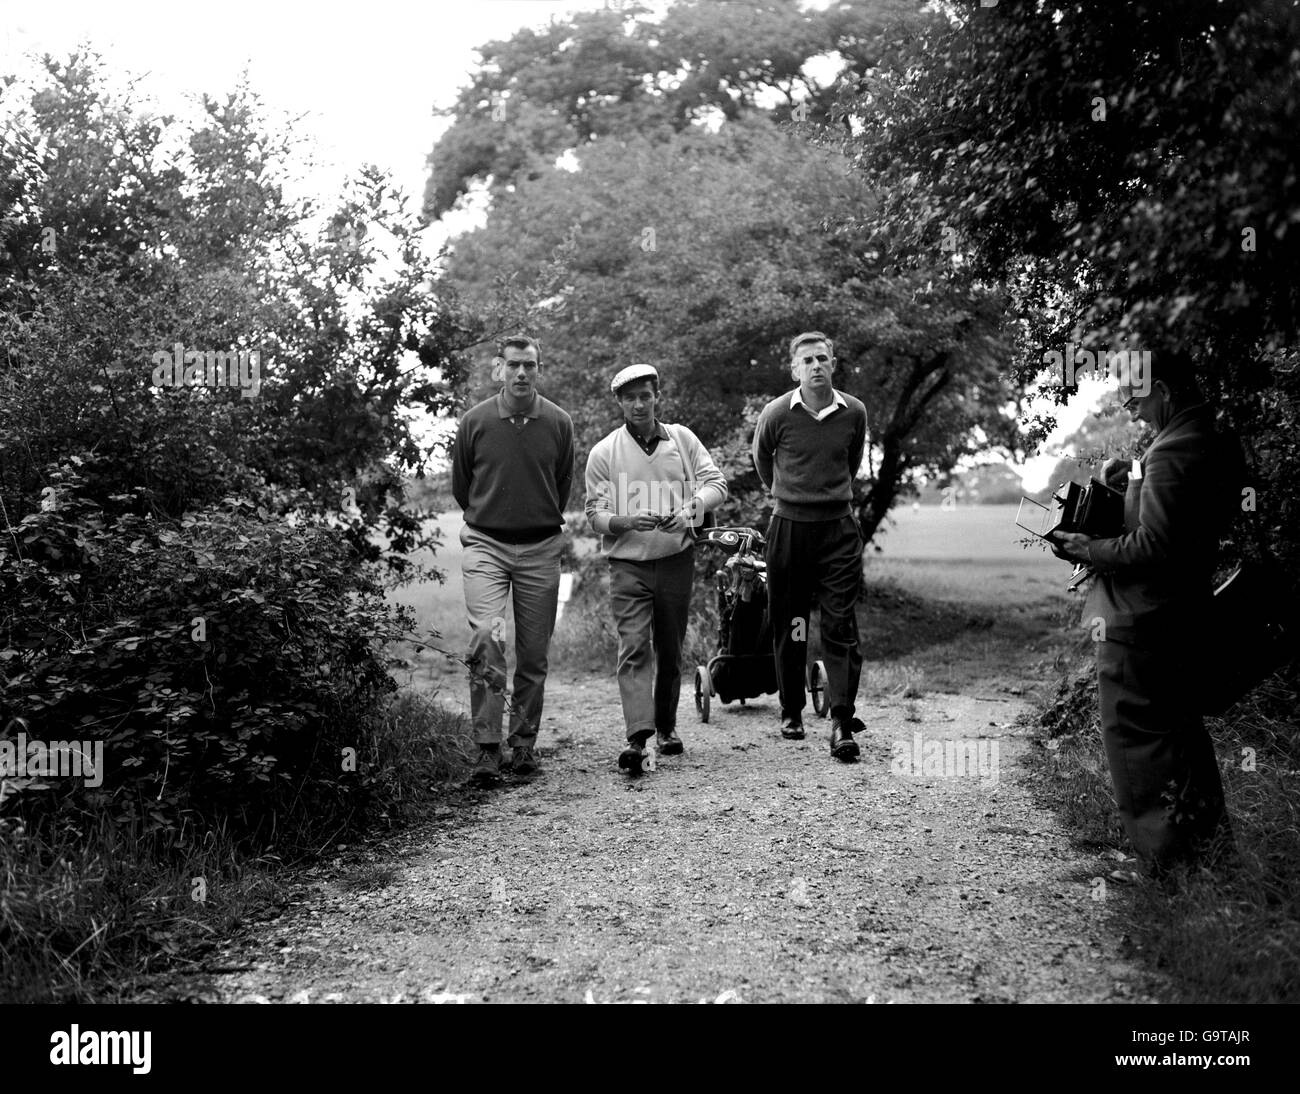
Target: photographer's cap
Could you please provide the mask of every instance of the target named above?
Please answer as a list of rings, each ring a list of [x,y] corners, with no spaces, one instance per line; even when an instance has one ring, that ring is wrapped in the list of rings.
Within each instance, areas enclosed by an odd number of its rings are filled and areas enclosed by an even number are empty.
[[[617,395],[620,388],[627,384],[638,380],[647,379],[658,381],[658,371],[650,364],[633,364],[622,369],[613,378],[610,385],[612,393]]]

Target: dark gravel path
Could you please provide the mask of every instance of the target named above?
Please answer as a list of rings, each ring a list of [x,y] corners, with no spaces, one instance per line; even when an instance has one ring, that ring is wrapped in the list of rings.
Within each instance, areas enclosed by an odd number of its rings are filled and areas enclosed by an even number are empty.
[[[829,757],[825,722],[810,723],[806,742],[785,742],[777,732],[774,699],[715,710],[712,725],[699,725],[684,696],[685,756],[661,758],[655,771],[633,782],[614,768],[622,733],[616,688],[612,679],[552,677],[542,742],[546,773],[531,782],[456,795],[435,819],[386,844],[306,872],[303,901],[225,950],[212,964],[254,967],[219,979],[221,999],[256,1001],[580,1001],[1035,1002],[1150,1001],[1153,988],[1125,959],[1106,917],[1117,890],[1103,891],[1092,878],[1114,866],[1073,852],[1055,816],[1034,805],[1020,758],[1031,745],[1014,723],[1020,699],[932,694],[915,700],[886,696],[866,700],[862,762],[843,766]],[[984,738],[998,748],[996,774],[914,776],[897,773],[893,742],[911,752],[917,732],[925,740]]]

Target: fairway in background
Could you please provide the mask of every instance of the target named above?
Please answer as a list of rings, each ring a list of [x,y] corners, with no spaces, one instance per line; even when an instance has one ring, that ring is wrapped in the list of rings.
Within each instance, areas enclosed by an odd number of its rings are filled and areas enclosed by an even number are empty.
[[[909,592],[928,598],[999,607],[1033,604],[1047,599],[1063,600],[1072,565],[1056,558],[1038,543],[1023,548],[1018,541],[1027,535],[1015,525],[1016,505],[989,505],[946,508],[940,506],[898,507],[866,552],[865,572],[868,582],[890,581]]]
[[[860,609],[867,662],[863,678],[866,690],[905,690],[912,684],[956,692],[972,685],[989,688],[1021,686],[1025,670],[1006,672],[1023,659],[1049,660],[1052,647],[1047,635],[1071,603],[1064,589],[1072,567],[1035,545],[1025,550],[1016,541],[1015,506],[941,507],[900,508],[888,528],[878,537],[882,551],[865,551],[865,575],[870,594]],[[447,512],[434,518],[444,540],[436,552],[419,552],[418,561],[435,564],[447,574],[445,582],[424,581],[390,592],[389,601],[413,607],[419,626],[439,630],[438,645],[461,655],[469,642],[461,577],[460,512]],[[412,667],[395,675],[400,683],[437,691],[453,711],[465,708],[468,693],[464,668],[440,654],[404,649]],[[565,615],[556,627],[558,639],[583,619]],[[507,612],[507,651],[513,650],[513,625]]]

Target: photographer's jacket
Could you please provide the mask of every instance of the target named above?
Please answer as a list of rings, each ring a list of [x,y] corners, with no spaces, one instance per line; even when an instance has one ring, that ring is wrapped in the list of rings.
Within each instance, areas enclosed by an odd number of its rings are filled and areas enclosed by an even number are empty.
[[[1098,573],[1082,615],[1086,625],[1099,616],[1104,622],[1108,640],[1144,645],[1166,639],[1204,619],[1219,542],[1239,499],[1244,470],[1238,444],[1215,430],[1211,408],[1203,403],[1180,412],[1159,432],[1142,459],[1143,478],[1129,480],[1125,505],[1125,535],[1092,541],[1089,554]]]

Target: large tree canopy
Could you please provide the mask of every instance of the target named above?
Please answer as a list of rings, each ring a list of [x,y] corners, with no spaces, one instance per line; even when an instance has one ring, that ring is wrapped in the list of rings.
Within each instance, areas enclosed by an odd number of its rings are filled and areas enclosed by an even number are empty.
[[[365,755],[392,681],[389,647],[412,620],[385,604],[380,560],[409,577],[411,548],[431,539],[429,527],[402,506],[402,477],[426,458],[415,415],[451,411],[463,356],[489,329],[459,307],[421,246],[419,220],[380,172],[363,168],[327,210],[288,196],[299,169],[293,133],[270,125],[247,89],[201,103],[190,120],[161,117],[117,90],[94,59],[75,57],[27,80],[3,77],[5,136],[0,143],[0,728],[49,740],[70,732],[104,743],[114,757],[100,786],[30,777],[9,782],[3,803],[54,823],[114,820],[179,834],[210,823],[234,837],[281,838],[288,818],[348,816],[368,802],[375,784],[366,769],[340,769],[339,754]]]
[[[815,115],[826,111],[835,96],[834,84],[809,72],[809,60],[834,53],[859,68],[883,64],[898,43],[886,35],[910,13],[907,0],[847,0],[822,10],[803,10],[795,0],[758,0],[752,3],[719,3],[714,0],[679,0],[658,20],[649,20],[650,9],[633,4],[575,15],[539,30],[524,29],[505,41],[491,41],[480,48],[482,63],[447,114],[455,120],[430,153],[424,212],[439,218],[476,181],[488,181],[497,192],[547,169],[560,154],[604,137],[676,132],[713,113],[731,120],[766,109],[760,103],[773,99],[786,117],[800,104]]]
[[[421,250],[418,222],[385,178],[371,169],[360,172],[326,219],[309,203],[284,196],[294,138],[269,131],[248,91],[205,102],[197,125],[157,116],[110,93],[95,59],[75,58],[67,64],[49,60],[44,83],[15,104],[0,155],[0,344],[0,497],[12,521],[35,508],[54,460],[97,456],[90,489],[103,499],[143,487],[153,512],[173,519],[237,492],[253,491],[272,509],[298,508],[339,514],[344,490],[355,494],[351,538],[360,555],[376,556],[370,532],[381,526],[394,543],[393,565],[419,537],[418,523],[399,506],[401,474],[424,465],[414,414],[447,412],[465,348],[482,338],[482,324],[463,313]],[[154,386],[154,355],[178,344],[190,351],[257,351],[261,383],[255,392]],[[3,90],[16,100],[21,84]]]
[[[938,265],[891,269],[864,238],[832,227],[877,199],[843,159],[757,117],[713,133],[693,128],[663,141],[606,139],[583,150],[577,172],[551,168],[499,198],[486,226],[458,241],[448,275],[471,301],[489,298],[512,280],[529,284],[537,270],[547,269],[552,295],[530,318],[542,337],[546,386],[574,415],[585,450],[619,419],[607,382],[618,368],[634,360],[654,363],[664,379],[670,420],[681,420],[726,453],[734,490],[754,485],[747,448],[755,404],[791,387],[786,342],[793,333],[814,327],[831,333],[844,371],[839,385],[863,398],[870,414],[872,476],[860,510],[869,536],[914,473],[940,471],[990,440],[1011,440],[1013,399],[1002,379],[1000,296]]]
[[[1044,354],[1073,342],[1091,351],[1124,346],[1191,352],[1200,382],[1257,455],[1261,503],[1252,521],[1296,568],[1300,415],[1296,322],[1300,277],[1300,185],[1294,152],[1300,105],[1300,6],[1263,0],[1193,0],[1179,5],[1139,2],[1057,5],[1007,0],[986,9],[971,0],[930,12],[925,28],[902,53],[877,66],[858,68],[841,106],[863,122],[847,148],[887,198],[860,219],[861,231],[895,239],[910,225],[910,246],[935,249],[945,231],[978,274],[1006,282],[1025,327],[1015,365],[1025,380],[1042,370]],[[927,212],[916,216],[919,193]]]

